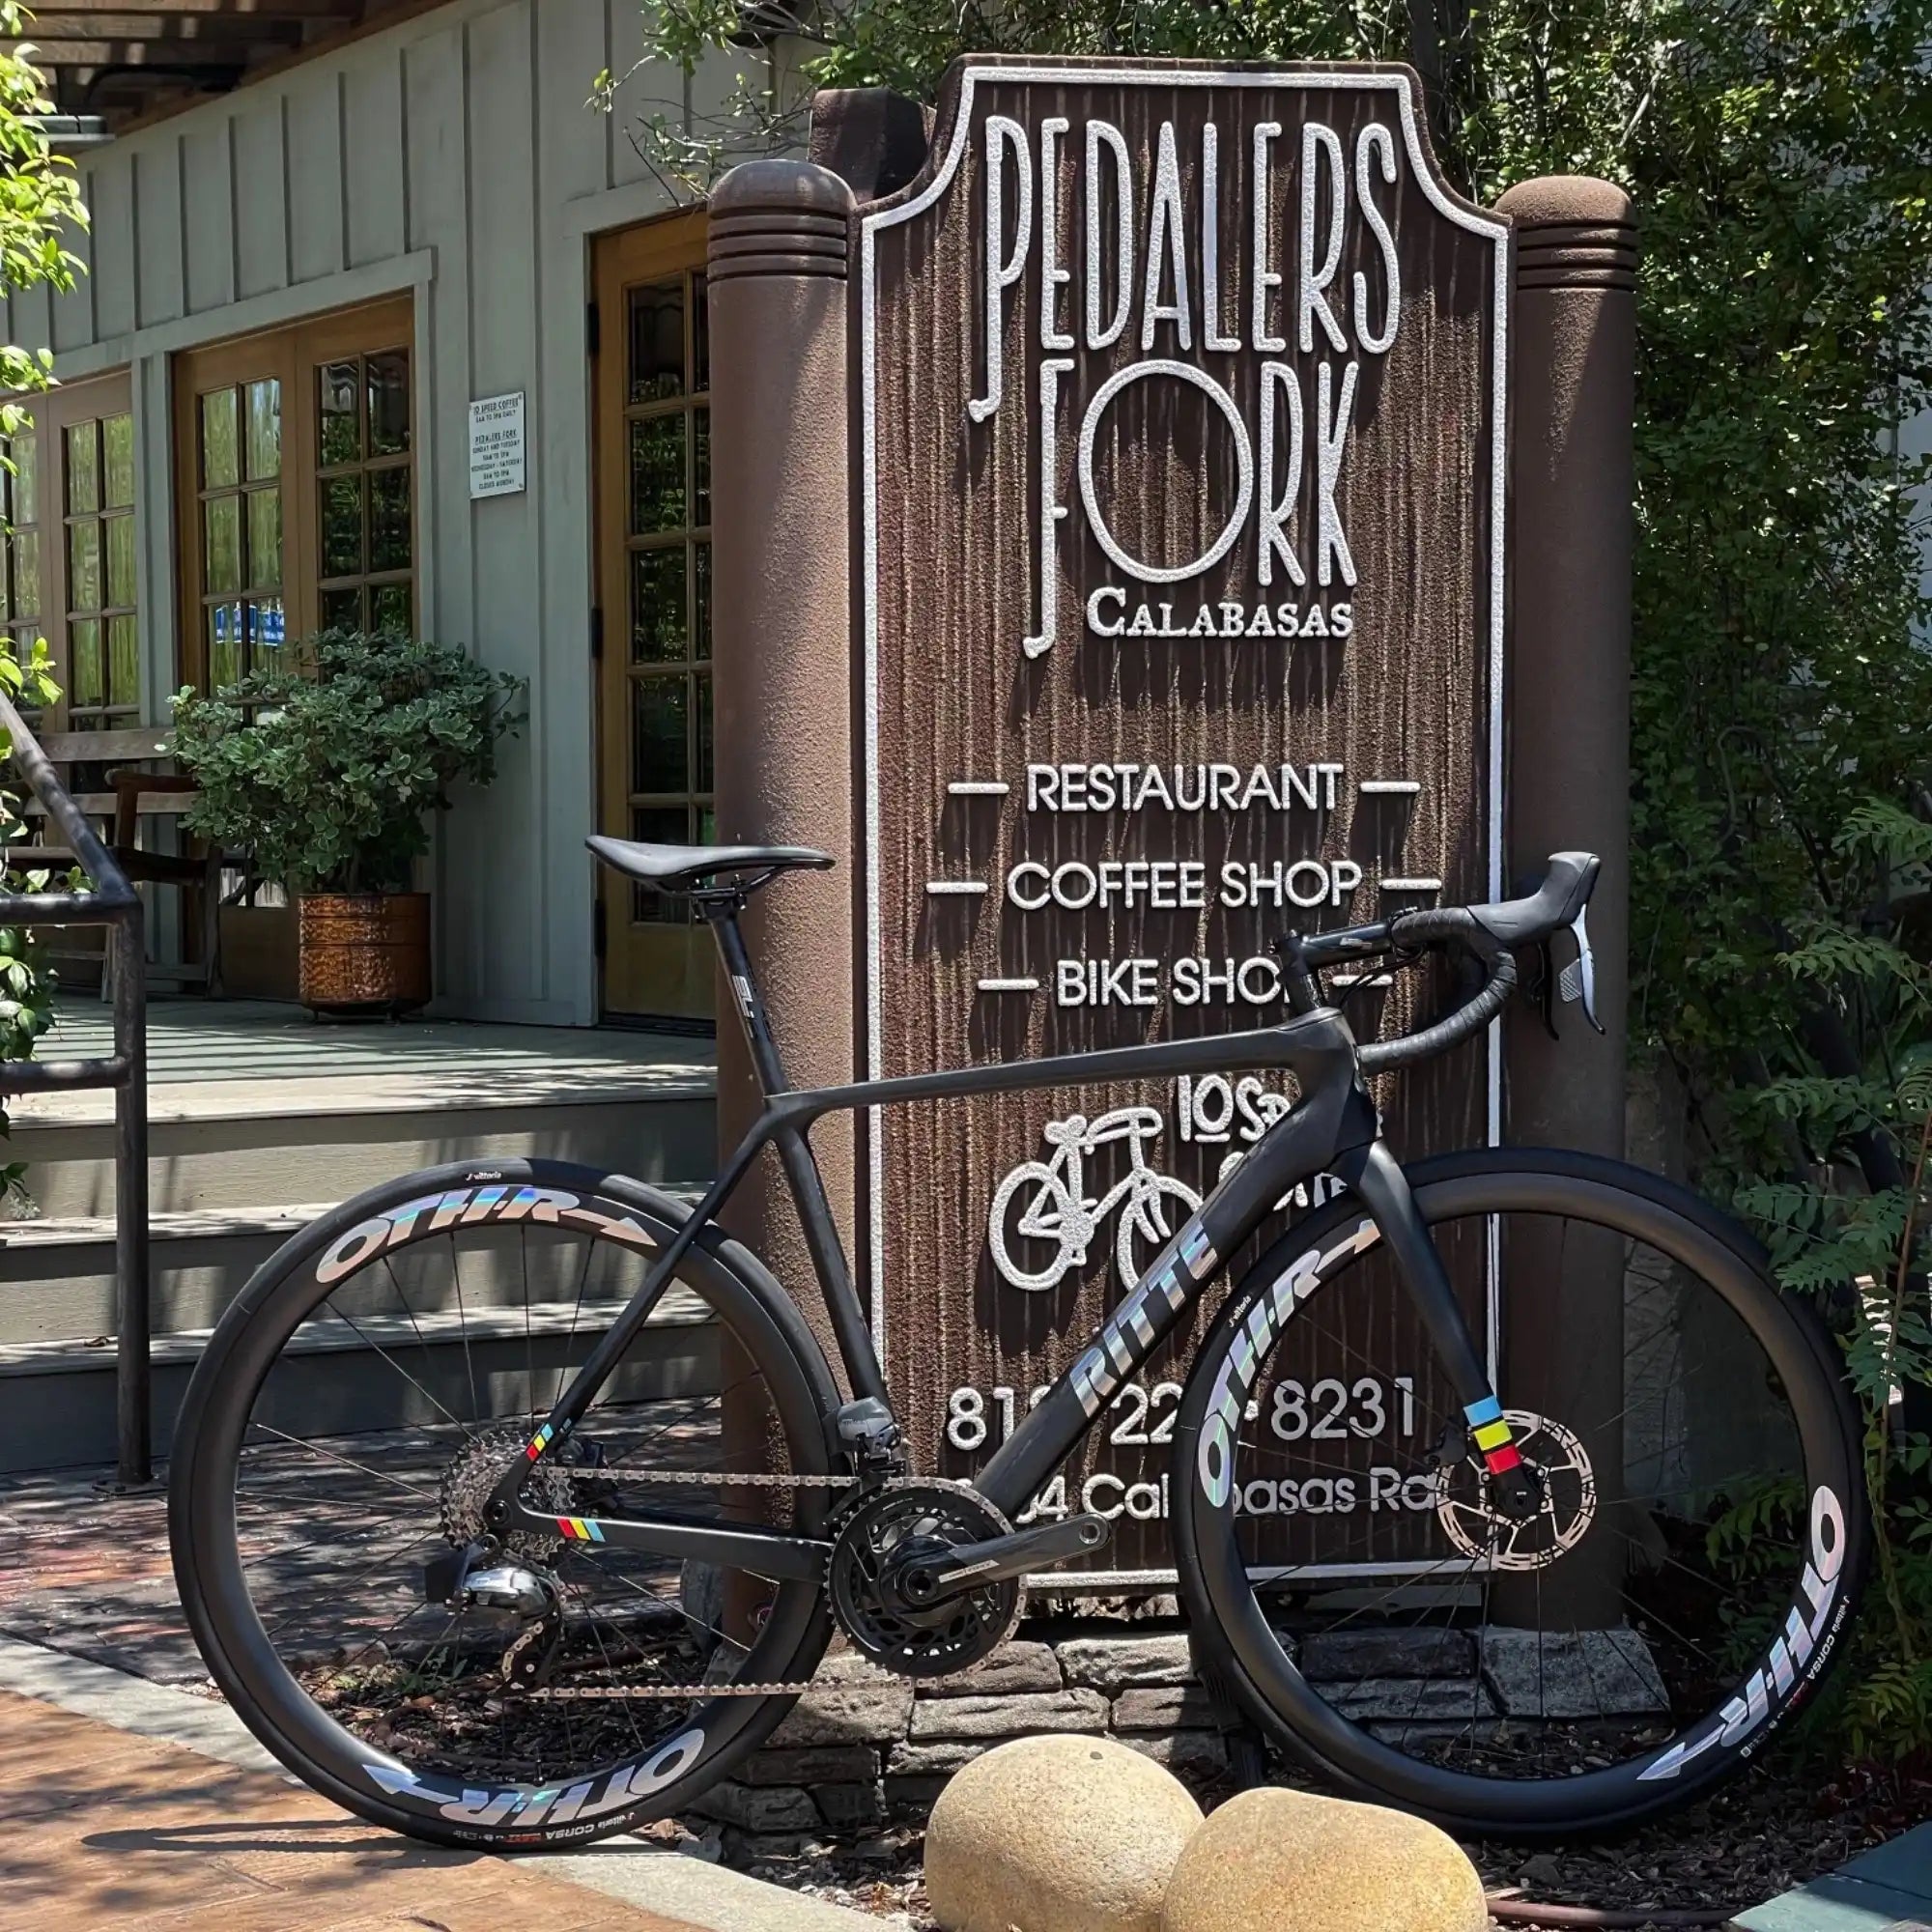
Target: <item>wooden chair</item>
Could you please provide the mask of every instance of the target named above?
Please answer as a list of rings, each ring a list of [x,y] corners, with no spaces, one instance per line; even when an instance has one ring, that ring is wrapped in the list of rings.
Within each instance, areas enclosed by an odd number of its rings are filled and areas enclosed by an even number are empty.
[[[156,970],[168,980],[204,984],[211,998],[220,994],[219,917],[223,857],[217,848],[197,856],[145,850],[138,842],[141,818],[180,818],[199,795],[194,781],[183,775],[143,768],[172,757],[171,738],[164,728],[149,727],[46,733],[38,737],[48,761],[56,766],[83,813],[108,821],[110,849],[130,882],[172,885],[197,895],[201,939],[199,962],[177,962]],[[9,850],[5,863],[14,867],[72,864],[72,855],[58,847],[40,845]],[[108,792],[74,791],[71,780],[76,767],[116,765],[124,758],[134,762],[107,772]],[[24,810],[30,820],[43,815],[37,800],[28,799]],[[111,992],[103,962],[102,998]]]

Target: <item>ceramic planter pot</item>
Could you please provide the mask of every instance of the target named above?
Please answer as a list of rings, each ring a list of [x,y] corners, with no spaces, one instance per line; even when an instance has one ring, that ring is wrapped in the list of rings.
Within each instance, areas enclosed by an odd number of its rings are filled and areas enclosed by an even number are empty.
[[[300,999],[313,1012],[340,1017],[392,1016],[423,1007],[431,995],[430,899],[426,893],[349,895],[311,894],[300,896],[298,910],[298,975]]]

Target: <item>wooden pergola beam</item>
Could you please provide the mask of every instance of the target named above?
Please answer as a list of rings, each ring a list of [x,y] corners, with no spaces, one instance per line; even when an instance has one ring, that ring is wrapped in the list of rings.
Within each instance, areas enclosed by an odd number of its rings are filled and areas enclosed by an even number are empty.
[[[66,60],[70,46],[87,43],[224,43],[264,47],[299,45],[305,29],[303,21],[209,13],[190,14],[133,13],[124,12],[84,16],[52,14],[37,17],[24,41],[42,49],[48,60]]]

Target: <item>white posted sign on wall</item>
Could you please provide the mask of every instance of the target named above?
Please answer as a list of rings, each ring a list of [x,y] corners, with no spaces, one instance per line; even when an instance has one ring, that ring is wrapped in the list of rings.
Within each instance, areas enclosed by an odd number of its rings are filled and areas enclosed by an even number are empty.
[[[525,392],[512,393],[472,400],[469,406],[469,497],[472,500],[523,492],[526,487]]]

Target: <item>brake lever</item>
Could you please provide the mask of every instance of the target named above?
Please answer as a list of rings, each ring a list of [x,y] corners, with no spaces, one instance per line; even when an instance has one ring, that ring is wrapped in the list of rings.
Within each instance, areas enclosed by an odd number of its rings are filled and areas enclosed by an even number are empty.
[[[1576,958],[1562,970],[1557,982],[1564,1004],[1580,1002],[1585,1019],[1600,1037],[1607,1033],[1596,1011],[1596,987],[1594,956],[1587,933],[1586,919],[1587,907],[1581,907],[1567,929],[1576,949]]]

